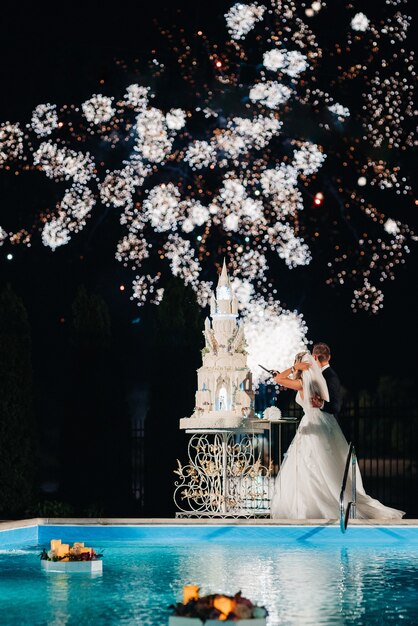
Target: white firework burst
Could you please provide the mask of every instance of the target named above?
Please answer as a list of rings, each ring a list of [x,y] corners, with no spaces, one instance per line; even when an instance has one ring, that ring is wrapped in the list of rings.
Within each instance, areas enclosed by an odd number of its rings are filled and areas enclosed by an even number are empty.
[[[186,120],[186,113],[181,109],[171,109],[166,115],[166,123],[168,128],[172,130],[179,130],[185,126]]]
[[[160,163],[164,161],[170,153],[173,141],[168,134],[168,129],[165,116],[159,109],[152,108],[144,110],[137,116],[136,125],[137,136],[134,148],[139,154],[143,158],[152,163]]]
[[[148,87],[145,87],[138,84],[131,84],[127,89],[122,104],[138,112],[144,109],[148,105],[149,93],[150,91]]]
[[[117,208],[132,206],[132,196],[137,186],[141,184],[143,179],[136,175],[132,167],[127,167],[122,170],[109,173],[105,178],[103,182],[99,185],[100,195],[102,202],[108,206],[113,206]]]
[[[149,257],[149,251],[150,245],[143,236],[130,232],[117,244],[116,259],[121,262],[126,266],[130,265],[135,268],[141,267],[143,261]]]
[[[352,29],[356,31],[365,32],[369,27],[370,21],[364,13],[360,12],[353,17],[351,21],[351,25]]]
[[[271,71],[280,71],[289,76],[294,78],[307,69],[308,65],[307,59],[305,55],[298,51],[287,51],[285,48],[280,50],[276,48],[266,52],[263,57],[263,63],[266,68]]]
[[[33,112],[30,126],[38,137],[43,137],[50,135],[58,126],[58,119],[57,108],[55,104],[46,103],[48,104],[41,104],[36,107]]]
[[[259,5],[255,3],[249,4],[236,3],[225,15],[228,30],[232,38],[236,40],[243,39],[254,27],[257,21],[261,20],[266,9],[264,5]]]
[[[136,276],[132,284],[133,290],[131,298],[132,300],[136,300],[138,306],[143,306],[148,301],[154,304],[160,304],[165,289],[156,287],[160,279],[159,275],[153,277],[149,275],[144,275],[142,276]]]
[[[60,211],[65,211],[70,219],[69,229],[77,232],[85,225],[87,216],[91,213],[96,201],[95,196],[89,188],[79,184],[74,184],[70,189],[66,191],[60,203],[59,207]]]
[[[115,114],[115,110],[112,105],[114,98],[112,97],[104,96],[100,94],[94,94],[91,98],[83,103],[82,106],[83,113],[87,121],[95,125],[103,124],[110,121]]]
[[[189,163],[190,167],[193,169],[199,169],[216,164],[216,156],[217,158],[216,150],[212,144],[206,141],[202,141],[196,140],[188,146],[185,155],[184,160]]]
[[[45,246],[50,247],[54,251],[58,247],[65,245],[70,241],[70,232],[65,223],[65,216],[56,218],[46,223],[42,231],[42,241]]]
[[[23,151],[23,139],[24,135],[18,123],[5,122],[0,124],[0,167],[9,160],[19,158]]]
[[[169,231],[176,228],[181,212],[179,204],[180,197],[180,193],[177,187],[173,183],[161,184],[151,189],[146,199],[144,200],[143,205],[146,217],[157,232],[162,232]]]
[[[356,312],[360,310],[375,314],[378,313],[383,306],[384,295],[382,291],[375,286],[371,284],[367,278],[365,278],[362,287],[354,291],[354,296],[351,305],[352,309]]]
[[[75,182],[85,184],[93,177],[95,166],[94,162],[89,153],[84,154],[65,147],[60,149],[56,144],[50,142],[43,142],[33,155],[34,164],[39,166],[48,178],[59,180],[66,180],[73,179]]]
[[[285,85],[281,84],[276,81],[268,81],[264,82],[258,83],[251,88],[249,95],[250,101],[257,102],[273,109],[286,102],[290,97],[292,93],[291,89]]]

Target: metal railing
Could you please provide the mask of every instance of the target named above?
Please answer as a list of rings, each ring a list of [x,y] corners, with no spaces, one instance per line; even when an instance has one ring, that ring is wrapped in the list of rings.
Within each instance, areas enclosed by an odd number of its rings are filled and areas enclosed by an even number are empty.
[[[345,533],[347,528],[349,518],[355,519],[356,515],[356,470],[357,460],[355,450],[353,443],[350,443],[344,473],[340,495],[339,503],[340,507],[340,528],[342,533]],[[344,504],[344,499],[350,464],[351,462],[351,468],[352,474],[351,478],[352,496],[352,500],[348,502],[346,510]]]

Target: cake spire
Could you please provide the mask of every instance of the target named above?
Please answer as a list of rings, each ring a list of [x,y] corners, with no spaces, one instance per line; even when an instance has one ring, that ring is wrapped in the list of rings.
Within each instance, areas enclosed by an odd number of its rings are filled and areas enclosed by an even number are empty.
[[[222,270],[219,276],[218,283],[216,290],[216,313],[222,315],[235,315],[236,318],[237,311],[234,303],[234,311],[232,304],[234,299],[234,295],[230,281],[226,265],[225,259],[224,257]]]
[[[218,280],[218,288],[225,286],[230,287],[230,282],[228,274],[226,265],[225,258],[223,260],[223,264],[221,273]]]

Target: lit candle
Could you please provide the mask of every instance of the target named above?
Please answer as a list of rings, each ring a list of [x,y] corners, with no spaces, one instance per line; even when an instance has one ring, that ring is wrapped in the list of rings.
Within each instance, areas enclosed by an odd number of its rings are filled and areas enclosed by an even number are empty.
[[[51,540],[51,550],[53,550],[56,554],[58,549],[58,548],[61,544],[62,543],[60,539],[55,539]]]
[[[74,555],[78,555],[81,554],[81,551],[84,546],[84,543],[77,542],[76,541],[70,549],[70,553]]]
[[[69,553],[69,544],[60,544],[58,547],[57,553],[56,553],[58,557],[63,557]]]
[[[214,608],[222,612],[218,619],[222,621],[225,620],[230,613],[234,611],[235,605],[235,600],[222,595],[216,597],[213,604]]]
[[[185,585],[183,591],[183,604],[187,604],[190,600],[194,600],[199,598],[199,591],[200,587],[196,585]]]

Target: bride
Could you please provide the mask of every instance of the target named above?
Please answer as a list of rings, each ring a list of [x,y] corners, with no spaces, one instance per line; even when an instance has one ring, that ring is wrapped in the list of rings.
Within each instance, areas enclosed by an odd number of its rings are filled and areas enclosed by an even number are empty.
[[[304,409],[304,414],[275,482],[274,492],[271,505],[271,517],[276,518],[305,519],[320,519],[339,518],[339,498],[348,450],[348,444],[334,416],[323,412],[319,409],[312,406],[312,398],[319,395],[324,401],[329,401],[327,385],[319,366],[308,351],[297,354],[294,366],[275,376],[275,382],[284,387],[297,391],[296,402]],[[356,474],[357,500],[356,517],[365,519],[376,518],[401,518],[405,513],[385,506],[365,493],[359,469],[357,464]],[[348,501],[351,492],[351,477],[349,476],[346,492]],[[299,362],[309,363],[308,369],[298,370]]]

